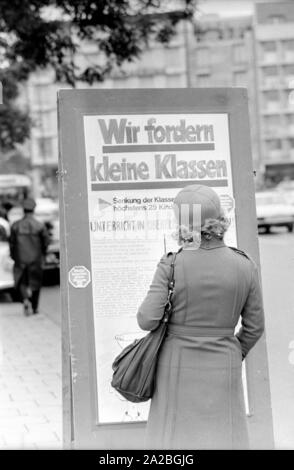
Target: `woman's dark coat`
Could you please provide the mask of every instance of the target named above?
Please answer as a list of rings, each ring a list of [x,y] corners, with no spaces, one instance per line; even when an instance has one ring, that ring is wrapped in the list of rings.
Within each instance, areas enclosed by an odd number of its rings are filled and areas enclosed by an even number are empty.
[[[242,360],[260,337],[264,329],[264,316],[257,268],[254,262],[244,255],[234,251],[225,245],[223,241],[214,239],[202,243],[199,249],[184,249],[177,255],[175,267],[175,291],[173,299],[173,311],[169,326],[169,331],[161,352],[158,365],[156,388],[152,402],[147,426],[146,447],[160,449],[248,449],[248,439],[241,374]],[[172,256],[168,255],[161,259],[146,297],[139,309],[137,316],[140,327],[145,330],[151,330],[157,327],[162,316],[167,296],[168,280]],[[234,330],[241,314],[242,320],[242,329],[234,336]]]

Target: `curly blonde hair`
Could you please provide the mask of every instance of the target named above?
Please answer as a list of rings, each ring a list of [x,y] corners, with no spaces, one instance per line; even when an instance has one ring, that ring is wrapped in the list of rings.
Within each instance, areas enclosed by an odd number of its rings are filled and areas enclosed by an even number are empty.
[[[189,228],[183,225],[178,226],[176,231],[173,235],[173,238],[177,240],[180,245],[185,246],[190,246],[199,247],[202,239],[209,240],[214,238],[222,240],[230,224],[229,219],[222,215],[216,219],[206,219],[204,224],[200,230],[193,230],[190,226]]]
[[[208,240],[214,237],[219,239],[223,239],[226,232],[230,224],[230,220],[222,214],[219,218],[215,219],[207,219],[206,218],[205,223],[201,228],[201,236]]]

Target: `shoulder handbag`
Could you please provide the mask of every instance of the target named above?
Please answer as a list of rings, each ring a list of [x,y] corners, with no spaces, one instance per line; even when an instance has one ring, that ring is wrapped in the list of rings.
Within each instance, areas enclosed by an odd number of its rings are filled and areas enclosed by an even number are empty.
[[[171,268],[168,286],[168,295],[164,310],[164,314],[158,327],[154,330],[150,332],[144,337],[136,340],[125,348],[115,359],[112,365],[113,373],[111,384],[121,395],[129,401],[137,403],[147,401],[152,397],[154,389],[157,363],[159,352],[164,340],[166,334],[168,322],[172,311],[172,304],[171,302],[174,289],[174,266],[177,253],[173,253]]]

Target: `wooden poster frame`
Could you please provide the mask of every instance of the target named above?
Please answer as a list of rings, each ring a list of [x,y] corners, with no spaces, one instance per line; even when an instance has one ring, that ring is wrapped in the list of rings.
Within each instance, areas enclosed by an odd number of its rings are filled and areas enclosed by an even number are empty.
[[[229,131],[238,246],[249,253],[260,266],[256,220],[255,197],[251,151],[247,93],[245,88],[205,88],[203,89],[182,89],[82,90],[61,90],[58,94],[59,132],[59,145],[60,151],[59,166],[61,220],[61,272],[63,363],[64,439],[66,448],[87,449],[143,448],[143,438],[145,423],[100,424],[96,422],[97,401],[92,287],[90,283],[84,289],[75,289],[68,281],[68,273],[73,266],[84,266],[91,271],[90,245],[88,223],[88,206],[83,116],[92,114],[103,115],[212,113],[227,113],[229,120]],[[266,341],[266,333],[246,359],[246,371],[249,395],[250,414],[248,421],[251,445],[252,449],[273,449],[274,445]]]

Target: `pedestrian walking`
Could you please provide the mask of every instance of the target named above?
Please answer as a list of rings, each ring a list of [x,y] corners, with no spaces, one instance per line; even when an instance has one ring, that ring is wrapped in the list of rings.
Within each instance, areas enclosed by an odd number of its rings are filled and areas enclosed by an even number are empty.
[[[42,284],[42,267],[44,258],[49,242],[49,235],[44,224],[38,221],[34,216],[34,211],[36,204],[32,198],[28,198],[23,201],[24,217],[20,220],[15,222],[11,227],[10,244],[10,252],[11,256],[14,261],[14,280],[16,290],[24,306],[24,315],[38,314],[38,308],[40,291]]]
[[[261,336],[264,329],[264,316],[261,292],[256,264],[243,252],[226,246],[223,238],[229,224],[222,212],[219,198],[213,190],[206,186],[192,185],[181,190],[175,198],[174,205],[179,224],[177,235],[181,249],[177,255],[175,263],[175,288],[173,298],[173,311],[169,321],[168,332],[161,351],[157,368],[155,393],[152,399],[147,426],[146,447],[153,449],[249,449],[241,371],[242,361]],[[138,325],[145,330],[153,330],[158,326],[163,313],[168,290],[168,281],[172,256],[168,254],[160,260],[149,290],[137,314]],[[201,205],[201,221],[192,220]],[[241,316],[242,326],[235,335],[235,328]],[[183,225],[184,217],[189,220]]]

